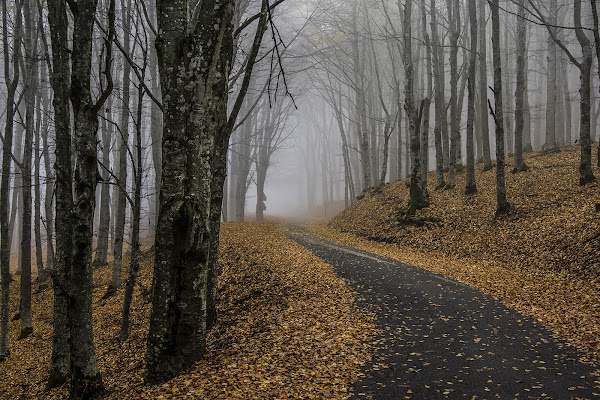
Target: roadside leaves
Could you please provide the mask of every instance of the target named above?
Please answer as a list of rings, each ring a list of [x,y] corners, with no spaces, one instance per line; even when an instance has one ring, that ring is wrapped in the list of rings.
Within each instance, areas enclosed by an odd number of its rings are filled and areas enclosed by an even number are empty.
[[[403,182],[387,185],[378,194],[370,194],[334,219],[329,226],[315,225],[311,228],[324,237],[346,245],[373,252],[451,277],[495,296],[508,306],[539,321],[586,352],[590,357],[600,360],[600,244],[600,214],[595,209],[595,204],[600,202],[600,184],[595,182],[582,187],[578,186],[579,147],[571,147],[550,155],[529,154],[524,159],[531,169],[527,172],[507,175],[507,194],[513,208],[508,216],[495,220],[495,172],[476,173],[478,193],[466,197],[460,188],[464,187],[464,173],[457,176],[457,190],[437,191],[430,185],[430,207],[417,211],[416,217],[439,222],[415,226],[400,225],[397,220],[397,210],[408,202],[408,190]],[[433,185],[436,177],[430,174],[429,181]],[[594,173],[600,177],[600,171],[595,167]]]
[[[300,398],[307,399],[344,399],[350,395],[350,384],[358,378],[359,367],[368,361],[373,327],[373,320],[358,312],[354,304],[355,294],[333,272],[332,268],[292,241],[284,237],[276,224],[232,224],[222,226],[218,302],[219,319],[209,336],[207,354],[201,362],[165,384],[153,387],[143,387],[144,356],[150,306],[149,297],[152,274],[152,253],[147,252],[141,264],[139,284],[136,288],[132,310],[130,339],[123,344],[117,341],[123,294],[123,289],[107,300],[101,300],[110,280],[109,266],[96,269],[94,276],[94,328],[98,360],[109,399],[274,399]],[[0,398],[33,398],[61,399],[66,397],[66,388],[60,388],[42,396],[48,369],[51,344],[52,290],[34,295],[34,337],[23,341],[12,341],[13,356],[0,365]],[[12,285],[13,305],[18,303],[18,283]],[[12,337],[17,338],[18,324],[12,324]]]

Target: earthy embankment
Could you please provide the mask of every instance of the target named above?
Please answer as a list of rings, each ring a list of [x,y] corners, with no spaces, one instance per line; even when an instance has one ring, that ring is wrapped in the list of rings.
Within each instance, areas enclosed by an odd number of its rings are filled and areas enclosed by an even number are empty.
[[[349,397],[352,382],[357,379],[360,365],[368,361],[369,341],[373,328],[372,319],[359,312],[354,304],[355,294],[333,272],[332,268],[283,235],[276,224],[224,224],[222,231],[218,309],[219,319],[209,338],[207,355],[201,363],[164,385],[150,388],[144,387],[142,379],[149,312],[152,260],[149,253],[144,258],[132,308],[131,338],[123,344],[117,341],[123,291],[111,298],[102,300],[110,279],[110,267],[101,267],[94,272],[95,289],[94,293],[95,343],[108,398],[121,399],[201,398],[206,399],[327,398],[341,399]],[[48,369],[51,345],[52,293],[51,289],[34,295],[34,336],[17,342],[19,322],[13,322],[11,328],[11,357],[0,365],[0,399],[25,399],[36,398],[61,399],[66,397],[66,386],[42,396]],[[18,304],[18,281],[12,284],[12,316]]]
[[[398,211],[408,203],[408,190],[404,182],[387,185],[378,193],[368,192],[363,199],[335,218],[328,226],[314,225],[313,229],[322,236],[342,244],[376,253],[449,276],[499,298],[504,304],[538,320],[557,333],[583,350],[592,358],[600,361],[600,213],[594,208],[600,201],[600,185],[598,181],[580,188],[578,183],[579,148],[571,147],[550,155],[529,154],[525,159],[531,170],[515,175],[507,171],[507,191],[512,210],[508,216],[495,219],[495,170],[481,173],[481,164],[476,167],[478,194],[464,196],[464,174],[459,174],[455,190],[434,191],[435,175],[429,174],[430,207],[416,212],[422,226],[406,225],[399,222]],[[594,173],[600,178],[600,171],[595,166]]]

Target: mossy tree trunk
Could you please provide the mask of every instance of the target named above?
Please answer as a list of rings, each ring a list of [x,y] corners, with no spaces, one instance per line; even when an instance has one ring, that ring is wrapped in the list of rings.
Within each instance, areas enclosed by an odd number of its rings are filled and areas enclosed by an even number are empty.
[[[207,330],[215,319],[216,266],[223,187],[226,173],[226,155],[227,145],[248,86],[252,69],[265,31],[269,4],[263,0],[258,20],[258,25],[240,92],[227,119],[228,79],[233,52],[233,34],[234,0],[203,0],[194,16],[188,16],[188,2],[184,0],[158,0],[157,5],[158,34],[156,43],[163,102],[163,157],[159,212],[156,233],[154,275],[152,289],[152,306],[147,346],[146,383],[161,383],[201,359],[205,351]]]

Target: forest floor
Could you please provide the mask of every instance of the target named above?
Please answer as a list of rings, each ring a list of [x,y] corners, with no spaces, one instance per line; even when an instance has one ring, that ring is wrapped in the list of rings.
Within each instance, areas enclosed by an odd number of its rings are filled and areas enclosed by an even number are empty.
[[[111,276],[109,265],[94,270],[94,327],[96,351],[108,399],[150,399],[189,398],[216,399],[324,398],[343,399],[350,396],[353,382],[359,378],[361,366],[370,359],[370,341],[374,334],[373,319],[356,308],[354,292],[337,277],[330,266],[282,234],[277,224],[225,223],[222,228],[218,304],[219,319],[209,336],[207,354],[200,363],[163,385],[148,388],[143,385],[145,346],[149,319],[152,260],[150,252],[144,254],[139,282],[136,287],[132,307],[130,339],[120,344],[118,338],[123,292],[122,288],[114,297],[103,300]],[[52,289],[33,294],[34,334],[29,338],[17,341],[19,321],[11,323],[11,357],[0,364],[0,399],[29,399],[34,398],[61,399],[67,396],[67,386],[42,394],[48,373],[51,351]],[[11,316],[17,310],[19,281],[11,285]]]
[[[570,147],[553,154],[527,154],[525,159],[530,171],[512,175],[507,167],[507,195],[512,207],[509,215],[495,218],[495,170],[481,173],[482,165],[476,166],[477,194],[464,196],[464,173],[458,174],[456,189],[435,191],[435,174],[429,174],[430,206],[418,211],[413,221],[404,221],[400,210],[408,204],[409,191],[404,181],[387,185],[377,192],[368,192],[362,199],[332,220],[329,225],[312,224],[312,230],[327,239],[451,277],[497,298],[510,308],[535,319],[583,351],[591,360],[600,361],[600,214],[595,208],[600,201],[600,185],[598,181],[582,187],[578,185],[579,147]],[[594,166],[595,177],[600,178],[600,170]],[[513,165],[510,158],[506,165]]]

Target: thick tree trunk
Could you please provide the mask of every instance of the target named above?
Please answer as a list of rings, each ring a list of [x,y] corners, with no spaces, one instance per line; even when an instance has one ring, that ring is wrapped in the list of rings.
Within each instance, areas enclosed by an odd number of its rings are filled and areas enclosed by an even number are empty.
[[[69,20],[67,13],[66,2],[48,2],[48,16],[52,47],[52,67],[51,84],[53,91],[53,99],[55,134],[55,177],[56,181],[55,198],[56,216],[55,220],[56,234],[56,262],[52,277],[54,293],[52,354],[48,381],[46,388],[50,389],[62,385],[68,378],[70,371],[71,356],[70,347],[71,330],[69,322],[70,318],[70,301],[69,286],[73,248],[72,236],[73,232],[72,208],[73,210],[72,183],[71,138],[69,100],[70,74],[69,61],[69,51],[64,45],[68,40],[68,32]]]
[[[466,137],[467,143],[466,147],[467,153],[466,183],[465,194],[471,194],[477,191],[474,168],[475,160],[473,129],[475,114],[475,97],[476,75],[477,41],[477,23],[476,0],[469,0],[468,5],[468,9],[470,20],[471,48],[469,56],[468,83],[468,111]]]
[[[500,28],[498,4],[493,0],[487,0],[491,10],[492,22],[492,38],[493,56],[494,76],[495,110],[491,110],[495,120],[496,136],[496,181],[497,203],[496,216],[507,213],[510,207],[506,197],[504,146],[504,125],[503,110],[502,87],[502,77],[500,39]]]
[[[93,223],[96,187],[98,182],[97,151],[98,112],[102,104],[93,104],[90,86],[91,81],[92,39],[97,0],[78,0],[76,10],[72,10],[74,22],[71,59],[72,74],[71,78],[70,99],[72,104],[74,127],[73,140],[75,155],[75,165],[73,177],[73,207],[72,211],[73,229],[73,248],[69,292],[71,301],[70,305],[71,351],[71,397],[86,397],[95,396],[103,390],[103,385],[97,362],[93,338],[92,299],[93,280],[92,273]]]
[[[163,170],[155,247],[155,261],[152,291],[152,306],[147,346],[146,383],[162,382],[199,360],[205,351],[207,329],[214,317],[213,299],[216,285],[215,250],[218,243],[218,228],[222,202],[222,190],[225,177],[225,151],[232,128],[227,120],[228,80],[233,49],[232,37],[234,5],[232,0],[202,1],[195,26],[188,26],[187,15],[188,9],[187,0],[169,1],[157,1],[159,35],[156,41],[163,98]],[[259,26],[263,27],[266,20],[266,0],[263,4]]]

